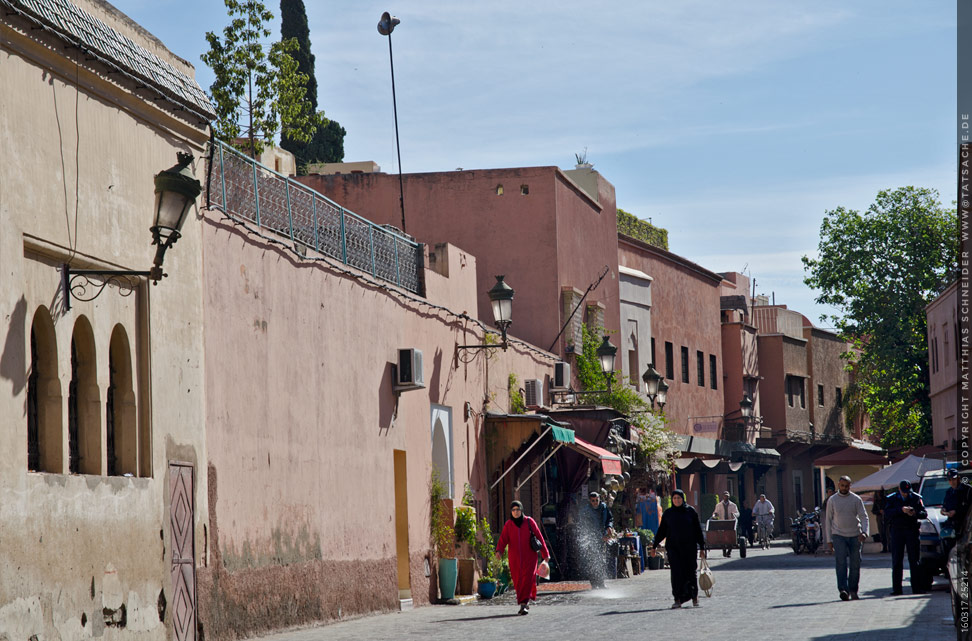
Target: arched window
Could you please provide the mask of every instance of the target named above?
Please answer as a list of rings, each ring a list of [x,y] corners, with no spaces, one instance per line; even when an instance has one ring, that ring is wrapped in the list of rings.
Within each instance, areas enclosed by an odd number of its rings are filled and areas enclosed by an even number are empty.
[[[95,345],[91,324],[81,315],[75,323],[71,346],[71,374],[68,403],[69,439],[69,469],[70,473],[93,474],[100,474],[102,468],[101,449],[100,394],[98,390]]]
[[[53,323],[49,311],[41,305],[34,314],[29,337],[30,365],[27,382],[27,394],[28,470],[59,473],[63,471],[63,455],[61,405],[62,398],[58,373],[56,340]]]
[[[137,460],[138,450],[136,420],[136,407],[132,372],[130,344],[124,328],[117,324],[112,333],[109,348],[109,385],[106,398],[106,431],[107,475],[137,474]]]

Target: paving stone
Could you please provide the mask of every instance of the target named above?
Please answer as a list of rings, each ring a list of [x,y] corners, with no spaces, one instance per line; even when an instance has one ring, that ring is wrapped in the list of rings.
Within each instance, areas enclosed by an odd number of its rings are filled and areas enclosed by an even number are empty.
[[[368,641],[415,639],[430,641],[464,639],[498,639],[518,635],[534,640],[569,641],[573,639],[628,638],[693,638],[726,641],[796,640],[857,641],[942,641],[956,637],[953,628],[946,623],[952,613],[945,579],[939,577],[931,594],[911,595],[907,587],[905,596],[888,598],[891,588],[890,555],[864,555],[859,601],[841,601],[837,591],[833,556],[821,553],[814,556],[796,555],[780,541],[770,550],[750,550],[747,559],[714,557],[709,561],[716,581],[711,599],[701,595],[700,606],[672,610],[668,570],[648,571],[632,578],[608,581],[606,590],[542,592],[527,616],[518,616],[514,595],[506,594],[492,601],[455,607],[427,606],[408,611],[372,616],[268,636],[265,641]]]

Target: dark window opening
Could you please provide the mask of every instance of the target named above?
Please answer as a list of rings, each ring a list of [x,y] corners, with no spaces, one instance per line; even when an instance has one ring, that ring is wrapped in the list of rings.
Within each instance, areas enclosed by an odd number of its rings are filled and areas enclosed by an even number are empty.
[[[681,379],[683,383],[689,383],[689,355],[688,348],[684,346],[680,347],[681,357]]]
[[[696,357],[697,373],[697,382],[698,386],[703,387],[705,386],[704,357],[704,353],[701,351],[697,351]]]
[[[711,389],[715,390],[718,389],[717,382],[717,360],[715,355],[709,355],[710,379],[710,383]]]
[[[824,407],[824,389],[823,385],[817,385],[817,403],[819,407]]]
[[[68,410],[69,456],[69,472],[73,474],[79,473],[80,465],[79,420],[78,394],[79,380],[79,372],[76,342],[72,337],[71,348],[71,377],[69,385]]]
[[[674,366],[673,343],[665,341],[665,356],[666,360],[665,371],[665,377],[670,380],[674,380]]]
[[[841,388],[837,387],[835,391],[835,400],[837,408],[841,408],[843,404],[842,392]]]
[[[39,359],[35,332],[32,327],[30,335],[30,354],[31,360],[27,386],[27,420],[28,442],[28,470],[37,472],[40,468],[40,443],[38,413]]]
[[[109,385],[107,393],[106,406],[106,438],[107,460],[107,474],[110,476],[118,475],[115,431],[116,421],[115,406],[116,384],[115,368],[113,364],[109,362]]]

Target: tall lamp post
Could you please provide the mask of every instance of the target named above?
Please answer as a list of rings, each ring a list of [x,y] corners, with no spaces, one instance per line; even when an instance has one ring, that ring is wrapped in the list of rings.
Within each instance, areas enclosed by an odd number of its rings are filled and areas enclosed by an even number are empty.
[[[390,66],[393,98],[393,106],[399,179],[400,187],[400,203],[402,218],[402,231],[406,232],[405,223],[405,214],[403,190],[402,165],[401,166],[399,135],[397,117],[397,105],[395,84],[391,34],[396,26],[400,24],[400,20],[386,11],[382,15],[377,27],[379,33],[384,36],[388,36]]]

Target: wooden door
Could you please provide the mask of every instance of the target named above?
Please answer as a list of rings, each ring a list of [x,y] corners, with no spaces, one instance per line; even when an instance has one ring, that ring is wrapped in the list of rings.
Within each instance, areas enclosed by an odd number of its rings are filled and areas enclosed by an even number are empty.
[[[194,526],[194,469],[191,464],[174,462],[169,462],[170,533],[170,542],[172,553],[171,573],[173,596],[171,612],[174,632],[176,641],[196,641],[196,622]]]

